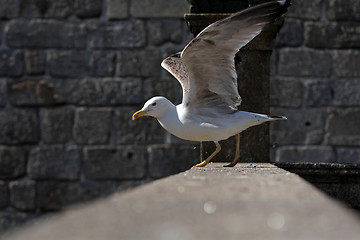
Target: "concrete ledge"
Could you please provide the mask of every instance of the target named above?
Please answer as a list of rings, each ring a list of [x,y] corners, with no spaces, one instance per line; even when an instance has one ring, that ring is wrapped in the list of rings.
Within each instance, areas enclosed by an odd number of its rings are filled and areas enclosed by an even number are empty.
[[[204,168],[194,169],[144,185],[128,192],[114,195],[108,198],[83,206],[78,206],[61,213],[40,220],[25,228],[20,229],[4,238],[8,240],[27,239],[91,240],[130,239],[165,240],[180,239],[184,240],[203,239],[277,239],[327,239],[359,239],[360,233],[360,221],[353,212],[334,200],[330,198],[298,176],[270,164],[240,164],[234,168],[223,168],[221,164],[216,163]]]

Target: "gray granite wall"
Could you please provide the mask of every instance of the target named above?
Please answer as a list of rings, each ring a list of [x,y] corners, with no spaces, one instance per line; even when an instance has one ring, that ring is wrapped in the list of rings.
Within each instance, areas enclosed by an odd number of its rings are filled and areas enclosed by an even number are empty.
[[[276,42],[276,49],[273,54],[271,80],[271,110],[273,114],[284,114],[290,119],[286,122],[278,122],[271,125],[272,161],[281,162],[297,162],[301,161],[320,162],[360,163],[360,22],[360,2],[352,0],[330,0],[298,1],[294,0],[284,25]]]
[[[69,204],[90,200],[122,189],[187,169],[198,160],[199,148],[193,144],[187,144],[170,136],[152,119],[131,120],[131,114],[140,108],[145,100],[155,95],[163,95],[177,103],[181,100],[179,83],[160,67],[161,60],[169,54],[181,50],[191,37],[183,20],[183,13],[188,11],[188,3],[184,0],[151,1],[147,0],[82,0],[68,1],[32,0],[0,0],[0,232],[15,224],[44,213],[58,210]],[[293,0],[293,5],[277,40],[271,65],[271,110],[273,114],[284,114],[290,119],[286,122],[271,124],[272,161],[359,162],[360,156],[360,39],[360,6],[358,0]]]

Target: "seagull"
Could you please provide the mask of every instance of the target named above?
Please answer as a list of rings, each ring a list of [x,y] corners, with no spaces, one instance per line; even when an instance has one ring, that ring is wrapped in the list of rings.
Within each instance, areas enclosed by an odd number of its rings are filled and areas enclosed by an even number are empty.
[[[175,105],[165,97],[157,96],[148,100],[141,109],[133,114],[132,119],[137,119],[142,116],[150,116],[156,118],[162,127],[172,134],[182,139],[193,141],[213,141],[216,146],[215,151],[203,161],[192,167],[205,167],[210,161],[221,149],[219,142],[235,135],[236,143],[236,149],[234,161],[223,167],[233,167],[238,163],[240,156],[240,133],[250,127],[274,120],[286,120],[285,116],[273,116],[237,110],[242,101],[238,91],[237,78],[234,61],[235,54],[261,32],[264,27],[286,13],[291,0],[281,0],[279,1],[272,1],[253,6],[229,16],[210,25],[203,30],[180,52],[165,58],[160,65],[169,72],[178,80],[182,87],[183,93],[181,104]]]

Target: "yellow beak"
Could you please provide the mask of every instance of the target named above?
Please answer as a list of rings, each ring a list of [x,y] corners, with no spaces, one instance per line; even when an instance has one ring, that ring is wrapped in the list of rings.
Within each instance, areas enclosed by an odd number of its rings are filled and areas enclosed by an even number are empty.
[[[138,119],[140,117],[144,115],[147,115],[145,114],[149,111],[148,110],[142,111],[144,110],[140,110],[136,112],[135,112],[132,117],[132,120]]]

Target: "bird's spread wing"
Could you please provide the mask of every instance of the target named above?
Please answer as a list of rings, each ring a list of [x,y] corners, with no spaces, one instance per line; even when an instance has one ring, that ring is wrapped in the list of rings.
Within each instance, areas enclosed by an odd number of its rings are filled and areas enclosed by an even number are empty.
[[[188,92],[189,92],[189,80],[186,70],[185,72],[185,67],[182,62],[182,60],[180,56],[181,52],[180,52],[166,58],[162,61],[161,66],[173,75],[180,83],[182,87],[183,91],[183,99]]]
[[[235,111],[241,102],[241,98],[238,92],[237,85],[237,76],[234,64],[234,57],[238,50],[244,46],[260,33],[264,26],[285,13],[290,4],[290,0],[268,2],[246,9],[210,25],[201,32],[185,47],[180,56],[176,55],[165,59],[162,66],[175,76],[179,81],[183,88],[183,104],[190,108],[200,111],[205,114],[213,112],[229,113]]]

